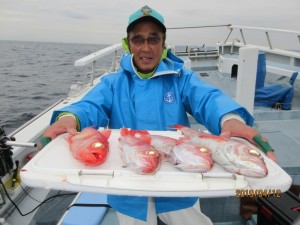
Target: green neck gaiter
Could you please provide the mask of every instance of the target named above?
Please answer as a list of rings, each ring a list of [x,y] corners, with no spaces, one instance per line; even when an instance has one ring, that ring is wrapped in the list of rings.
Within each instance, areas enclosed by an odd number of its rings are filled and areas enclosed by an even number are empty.
[[[146,74],[139,72],[135,66],[135,68],[140,78],[144,79],[148,79],[152,77],[156,70],[156,68],[151,72]],[[123,38],[122,40],[122,44],[123,48],[127,53],[131,53],[128,45],[128,41],[127,38]],[[167,48],[164,48],[162,55],[161,60],[165,59],[167,56]]]

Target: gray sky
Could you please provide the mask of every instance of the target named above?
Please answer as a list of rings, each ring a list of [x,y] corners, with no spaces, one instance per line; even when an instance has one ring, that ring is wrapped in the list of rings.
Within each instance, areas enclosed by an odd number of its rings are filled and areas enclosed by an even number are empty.
[[[237,25],[267,27],[300,31],[300,0],[208,0],[210,1],[201,0],[91,0],[0,0],[0,39],[6,40],[42,41],[108,44],[118,43],[124,37],[129,15],[141,7],[146,4],[158,11],[164,16],[166,27],[200,26],[205,25],[233,24]],[[213,43],[226,39],[227,28],[210,29],[168,30],[166,42],[178,44],[190,44]],[[223,33],[222,40],[216,37],[216,33]],[[292,41],[297,41],[297,38],[293,36]]]

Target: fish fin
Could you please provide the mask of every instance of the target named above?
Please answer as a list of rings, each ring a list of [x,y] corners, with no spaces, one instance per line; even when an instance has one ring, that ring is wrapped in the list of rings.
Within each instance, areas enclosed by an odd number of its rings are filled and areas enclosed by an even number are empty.
[[[180,129],[184,128],[184,126],[179,124],[175,124],[177,125],[168,126],[168,128],[173,129],[180,130]]]
[[[112,131],[109,129],[105,129],[107,130],[98,131],[107,139],[109,139],[110,136]]]
[[[69,135],[63,138],[70,144],[71,143],[71,139],[72,137],[73,136]]]
[[[129,129],[127,128],[121,128],[120,130],[120,134],[121,136],[125,136],[129,135]]]
[[[150,144],[151,144],[151,137],[147,134],[141,134],[141,136],[139,138],[145,142],[145,143]]]
[[[139,138],[141,138],[141,136],[146,135],[147,135],[150,133],[146,130],[133,130],[129,128],[121,128],[120,131],[121,136],[133,136]]]
[[[118,140],[118,142],[121,142],[122,138],[123,137],[119,137]]]
[[[185,142],[189,142],[190,140],[191,139],[187,136],[182,136],[184,137],[179,137],[178,142],[178,144]]]

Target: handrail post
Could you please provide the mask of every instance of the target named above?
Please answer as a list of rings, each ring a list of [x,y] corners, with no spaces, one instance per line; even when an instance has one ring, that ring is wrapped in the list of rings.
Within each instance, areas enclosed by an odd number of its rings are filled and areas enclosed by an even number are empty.
[[[115,71],[116,69],[116,65],[117,67],[116,63],[117,65],[117,59],[118,61],[117,56],[117,50],[115,50],[114,55],[114,60],[112,68],[112,71]]]
[[[243,41],[244,45],[246,45],[246,43],[242,29],[240,29],[240,31]]]
[[[234,44],[235,39],[232,40],[232,41],[230,54],[232,55],[233,54],[233,50]]]
[[[266,34],[269,45],[270,49],[273,49],[270,38],[268,32],[268,31],[265,32]]]
[[[224,42],[225,43],[226,43],[230,36],[233,30],[233,28],[230,28],[230,31],[227,37]]]
[[[92,69],[90,81],[89,86],[93,86],[93,83],[95,71],[95,65],[96,61],[93,61],[92,64]]]
[[[221,43],[221,55],[225,54],[224,53],[224,43]]]

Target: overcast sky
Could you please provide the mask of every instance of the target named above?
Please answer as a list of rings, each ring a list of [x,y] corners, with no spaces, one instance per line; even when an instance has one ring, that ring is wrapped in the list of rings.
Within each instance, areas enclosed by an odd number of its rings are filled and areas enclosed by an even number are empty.
[[[141,7],[146,4],[158,11],[164,16],[166,27],[201,26],[210,25],[231,24],[247,26],[254,26],[276,28],[300,31],[300,0],[208,0],[210,1],[199,0],[86,0],[0,0],[0,40],[9,40],[44,41],[57,42],[111,44],[120,42],[121,38],[124,37],[129,15]],[[167,37],[168,43],[183,44],[190,44],[219,41],[214,30],[208,27],[207,29],[172,30],[168,30]],[[226,38],[226,28],[218,28],[218,32],[224,32]],[[297,41],[296,36],[290,40]]]

